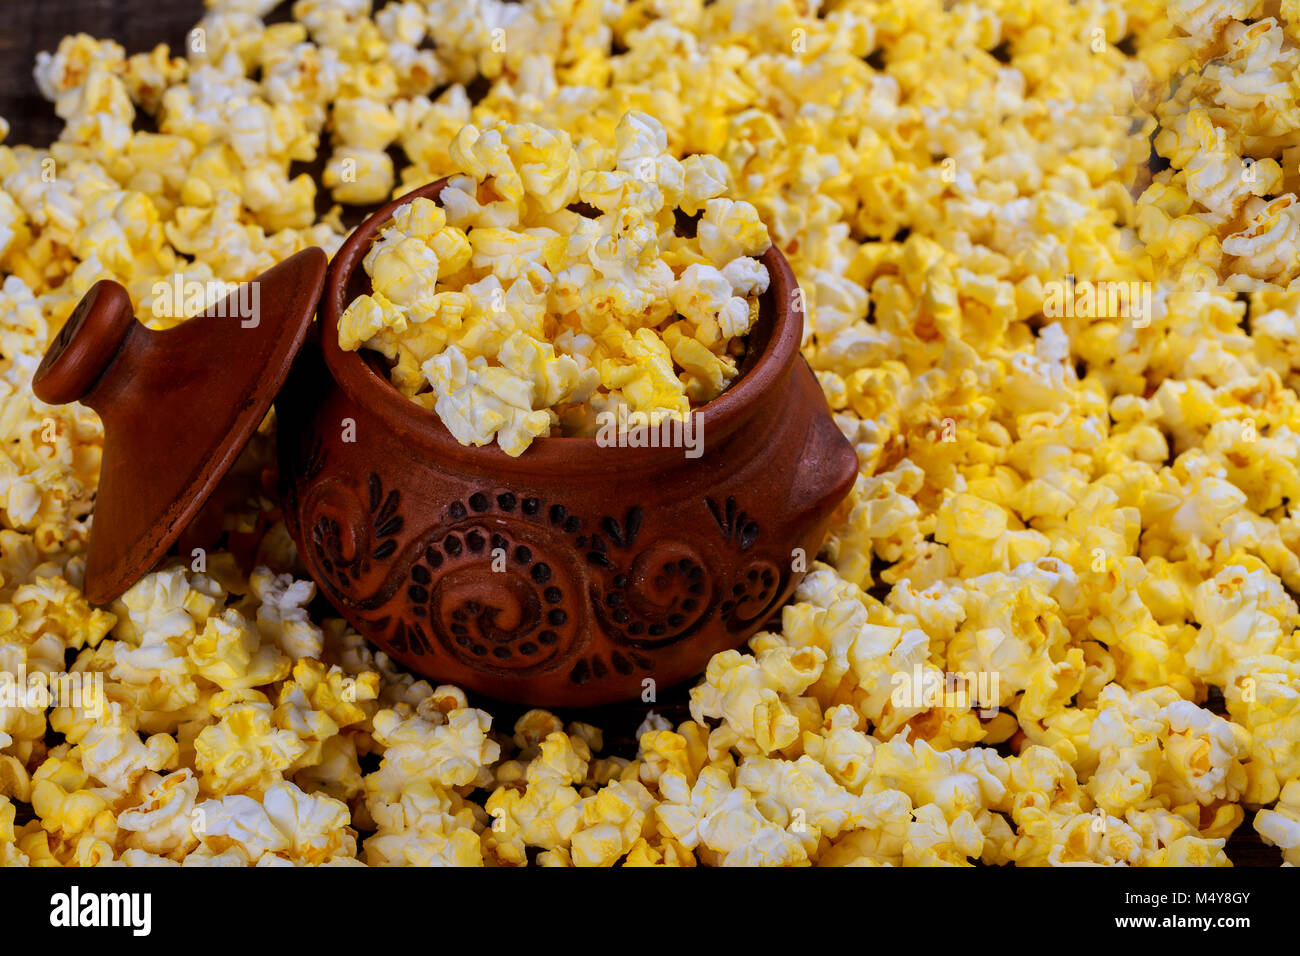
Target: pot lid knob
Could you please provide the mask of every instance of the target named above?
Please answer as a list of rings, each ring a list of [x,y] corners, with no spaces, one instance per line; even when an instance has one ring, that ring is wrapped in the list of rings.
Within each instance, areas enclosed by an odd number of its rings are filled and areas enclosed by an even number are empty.
[[[86,293],[46,353],[32,381],[33,391],[40,400],[52,405],[60,405],[81,400],[93,387],[116,356],[124,338],[135,323],[132,304],[127,290],[114,280],[100,280]]]
[[[154,331],[137,322],[127,289],[110,280],[99,281],[85,295],[47,351],[31,382],[36,397],[49,404],[83,403],[100,414],[104,428],[104,446],[86,562],[85,591],[91,603],[104,604],[118,596],[150,570],[180,536],[236,460],[270,409],[310,328],[324,283],[328,256],[314,246],[293,255],[197,315],[166,331]]]

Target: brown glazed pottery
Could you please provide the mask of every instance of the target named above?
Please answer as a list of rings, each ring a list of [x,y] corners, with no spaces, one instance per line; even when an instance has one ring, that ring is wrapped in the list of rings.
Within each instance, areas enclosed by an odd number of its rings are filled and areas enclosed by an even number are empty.
[[[156,333],[136,321],[127,290],[112,280],[99,281],[85,295],[47,351],[32,381],[35,396],[49,404],[83,403],[98,412],[106,432],[87,557],[85,591],[91,603],[107,604],[152,568],[194,519],[265,417],[307,334],[325,276],[327,257],[319,248],[308,248],[260,275],[257,320],[243,319],[227,304],[235,295],[170,330]]]
[[[100,413],[106,427],[103,466],[87,560],[86,591],[95,604],[111,600],[148,571],[185,532],[275,400],[281,506],[304,563],[327,599],[366,637],[414,672],[501,699],[536,706],[587,706],[640,696],[652,683],[662,688],[700,673],[713,653],[740,645],[774,616],[803,575],[858,470],[854,451],[832,421],[821,389],[799,352],[803,319],[792,271],[775,246],[762,257],[771,278],[736,384],[692,415],[692,455],[681,447],[605,447],[594,438],[541,438],[515,459],[493,446],[462,447],[436,416],[391,387],[378,354],[341,350],[336,327],[346,304],[370,287],[360,261],[396,209],[420,195],[436,201],[446,180],[416,190],[378,210],[347,240],[328,268],[320,249],[305,250],[259,277],[261,320],[249,329],[223,304],[167,332],[152,332],[135,321],[125,289],[101,282],[88,293],[49,350],[32,383],[38,398],[51,403],[82,401]],[[309,334],[310,317],[319,299],[318,335]]]
[[[763,258],[771,278],[737,383],[693,414],[704,452],[689,459],[682,448],[602,447],[595,438],[541,438],[515,459],[493,446],[460,445],[434,413],[409,401],[390,385],[377,358],[340,349],[336,327],[347,304],[370,288],[361,261],[396,209],[420,195],[437,200],[445,180],[406,195],[373,214],[348,240],[331,263],[319,315],[319,352],[306,349],[277,405],[283,510],[303,559],[326,596],[362,634],[414,671],[502,699],[542,706],[586,706],[641,696],[648,678],[662,688],[700,673],[713,653],[742,644],[785,603],[821,544],[832,513],[857,476],[856,455],[830,416],[821,388],[799,353],[803,321],[793,273],[775,246]]]

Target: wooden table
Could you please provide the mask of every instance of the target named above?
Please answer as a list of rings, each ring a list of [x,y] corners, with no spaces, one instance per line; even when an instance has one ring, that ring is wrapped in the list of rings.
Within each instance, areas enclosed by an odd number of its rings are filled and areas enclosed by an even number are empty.
[[[62,121],[54,114],[53,106],[40,96],[32,74],[37,51],[54,51],[62,37],[82,31],[98,38],[112,38],[124,46],[129,54],[146,51],[162,41],[170,44],[175,51],[182,47],[188,31],[204,13],[203,0],[4,0],[0,5],[0,74],[0,113],[13,127],[8,142],[48,146],[62,127]]]

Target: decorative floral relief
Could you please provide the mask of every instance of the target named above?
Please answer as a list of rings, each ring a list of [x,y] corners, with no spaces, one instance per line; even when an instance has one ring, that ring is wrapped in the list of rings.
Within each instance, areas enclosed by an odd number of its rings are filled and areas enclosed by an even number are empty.
[[[646,516],[642,507],[633,506],[620,518],[606,514],[592,523],[562,505],[506,491],[479,490],[447,505],[437,525],[399,545],[405,522],[400,491],[386,490],[379,475],[369,473],[361,496],[344,477],[332,476],[312,486],[301,512],[320,581],[339,603],[358,612],[367,634],[399,653],[419,656],[444,653],[468,667],[518,679],[565,666],[575,685],[615,673],[627,676],[655,668],[654,652],[692,637],[717,616],[729,632],[740,632],[768,614],[788,582],[788,571],[763,556],[736,563],[757,542],[761,530],[732,497],[703,504],[722,534],[698,539],[687,529],[672,537],[639,543]],[[310,454],[304,458],[319,470],[322,462]],[[593,640],[593,629],[609,641]]]

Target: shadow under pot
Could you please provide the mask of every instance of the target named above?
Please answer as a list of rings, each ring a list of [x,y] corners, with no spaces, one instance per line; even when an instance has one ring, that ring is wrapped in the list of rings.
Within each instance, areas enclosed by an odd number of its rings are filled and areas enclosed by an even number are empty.
[[[610,447],[594,438],[538,438],[516,459],[494,446],[462,446],[434,413],[403,397],[388,381],[379,355],[340,349],[337,324],[348,303],[370,288],[361,261],[396,209],[420,196],[437,200],[445,179],[410,193],[380,209],[354,232],[329,265],[319,312],[318,341],[303,350],[276,402],[281,490],[286,523],[323,594],[360,633],[412,671],[497,698],[537,706],[588,706],[639,697],[647,686],[666,687],[701,673],[712,654],[741,645],[777,613],[817,554],[832,515],[857,475],[856,455],[831,418],[822,390],[799,352],[803,321],[792,270],[775,246],[761,258],[771,277],[736,383],[690,416],[691,458],[682,447]]]

